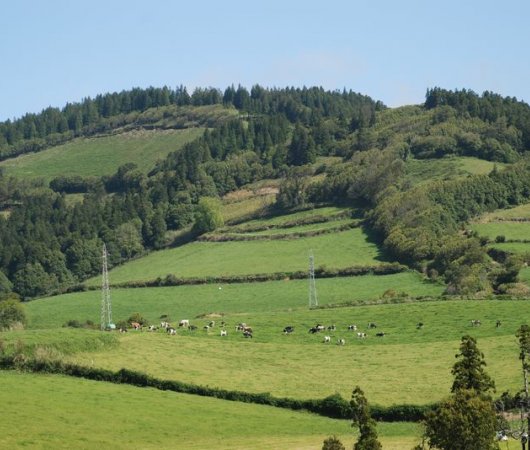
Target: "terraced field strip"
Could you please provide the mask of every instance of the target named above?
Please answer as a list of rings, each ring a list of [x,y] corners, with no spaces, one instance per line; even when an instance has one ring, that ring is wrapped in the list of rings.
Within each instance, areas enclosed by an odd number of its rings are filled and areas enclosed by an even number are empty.
[[[498,249],[507,252],[517,254],[522,256],[530,263],[530,243],[508,242],[503,243],[495,243],[488,245],[492,248]]]
[[[322,223],[316,223],[285,228],[277,227],[265,230],[255,231],[245,231],[242,229],[227,230],[227,234],[237,234],[253,236],[266,235],[289,234],[310,232],[318,230],[323,230],[334,229],[346,225],[359,226],[359,220],[355,221],[351,219],[340,219]]]
[[[10,412],[0,423],[0,447],[5,448],[44,448],[65,449],[78,448],[151,449],[168,448],[245,450],[249,448],[268,450],[283,448],[310,449],[320,448],[324,439],[335,433],[349,449],[354,445],[355,433],[348,421],[325,418],[307,413],[284,410],[273,407],[240,403],[149,389],[48,375],[23,374],[0,371],[0,401]],[[419,440],[420,428],[416,423],[379,423],[378,430],[385,449],[400,450],[409,449]]]
[[[498,222],[491,222],[474,224],[471,228],[481,236],[485,236],[492,240],[493,240],[498,236],[503,236],[508,240],[526,240],[530,241],[530,222],[518,222],[500,221]]]
[[[224,202],[222,206],[222,215],[225,223],[242,220],[263,211],[275,202],[276,198],[276,194],[254,195],[253,193],[250,197],[244,198],[240,201]]]
[[[512,220],[523,219],[530,220],[530,203],[526,203],[518,206],[506,209],[498,210],[482,215],[480,219],[482,222],[486,222],[498,220]]]
[[[144,257],[115,268],[109,273],[110,283],[119,283],[136,280],[149,280],[172,273],[178,277],[190,277],[236,275],[288,271],[307,270],[309,251],[313,251],[316,267],[324,265],[330,267],[338,268],[356,265],[376,266],[385,259],[382,252],[361,229],[356,228],[346,231],[313,237],[304,237],[299,239],[286,241],[260,241],[238,242],[194,242],[177,248],[153,252]],[[99,276],[88,281],[88,285],[97,285],[100,281]]]
[[[223,313],[254,313],[306,309],[308,304],[308,280],[283,280],[257,283],[239,284],[212,284],[193,286],[126,289],[111,289],[114,320],[126,319],[134,312],[139,312],[153,323],[157,323],[161,314],[167,314],[174,318],[192,318],[198,315],[212,312]],[[404,272],[390,275],[368,275],[356,277],[346,277],[318,279],[316,286],[320,305],[340,304],[350,302],[369,302],[378,301],[386,291],[393,290],[396,294],[405,293],[411,296],[439,296],[445,287],[425,280],[416,272]],[[98,323],[100,319],[100,291],[93,291],[75,293],[32,301],[26,305],[31,328],[51,328],[60,327],[68,321],[75,319],[82,322],[88,319]]]
[[[180,130],[133,131],[112,136],[85,138],[80,138],[59,146],[0,162],[0,167],[4,167],[7,173],[18,177],[31,178],[43,178],[48,181],[57,176],[64,175],[95,176],[110,175],[116,171],[118,167],[126,163],[134,163],[138,165],[139,169],[145,172],[149,171],[158,159],[163,159],[167,154],[180,148],[187,143],[199,137],[204,132],[204,128],[192,128]]]

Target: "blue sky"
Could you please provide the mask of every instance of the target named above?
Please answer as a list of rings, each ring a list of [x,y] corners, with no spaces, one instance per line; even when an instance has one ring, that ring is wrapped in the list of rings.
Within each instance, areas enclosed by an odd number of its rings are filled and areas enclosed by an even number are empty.
[[[252,1],[226,0],[222,1],[100,0],[81,1],[73,0],[5,0],[0,12],[0,120],[21,116],[26,112],[37,112],[50,105],[62,107],[65,103],[101,93],[139,87],[185,84],[190,90],[197,86],[213,86],[223,89],[230,84],[277,86],[322,86],[329,89],[352,89],[394,106],[422,102],[427,87],[468,88],[480,93],[489,90],[530,102],[530,27],[527,23],[530,13],[530,3],[526,0],[482,1],[446,0],[442,2],[404,0]]]

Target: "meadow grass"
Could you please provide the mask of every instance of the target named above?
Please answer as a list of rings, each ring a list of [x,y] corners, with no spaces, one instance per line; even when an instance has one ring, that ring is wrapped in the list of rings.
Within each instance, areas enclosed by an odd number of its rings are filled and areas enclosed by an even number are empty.
[[[129,262],[110,271],[109,276],[111,283],[119,283],[136,280],[149,280],[172,273],[178,277],[194,277],[236,275],[290,271],[307,270],[309,252],[313,250],[316,267],[323,266],[338,268],[356,265],[366,265],[375,266],[385,260],[384,253],[371,241],[361,228],[336,233],[285,241],[279,240],[269,241],[225,242],[194,242],[180,247],[153,252],[144,257]],[[98,284],[101,280],[97,277],[87,281],[91,285]]]
[[[299,398],[319,398],[338,392],[347,397],[353,384],[360,384],[374,403],[389,405],[395,403],[429,403],[439,399],[448,393],[452,377],[450,373],[461,336],[471,334],[478,339],[479,347],[486,355],[488,370],[496,381],[499,392],[509,389],[514,392],[520,388],[521,377],[515,332],[530,314],[530,302],[526,301],[446,301],[365,306],[310,310],[306,309],[265,312],[227,313],[221,317],[216,315],[198,319],[188,315],[174,315],[161,307],[160,314],[169,313],[175,321],[186,318],[199,327],[195,332],[179,329],[174,337],[165,333],[131,332],[120,336],[121,345],[104,351],[72,355],[75,362],[117,370],[123,367],[145,371],[154,376],[213,386]],[[245,339],[234,328],[238,322],[245,322],[254,329],[254,339]],[[335,331],[313,334],[308,333],[308,329],[318,323],[337,326]],[[356,324],[360,330],[369,333],[365,340],[358,339],[355,333],[346,329],[349,324]],[[219,327],[221,319],[227,323],[228,336],[220,338]],[[217,325],[209,331],[201,329],[213,316]],[[293,334],[285,335],[282,331],[287,324],[296,328]],[[323,344],[323,334],[331,335],[332,344]],[[471,327],[472,319],[481,319],[482,327]],[[377,323],[377,330],[367,330],[368,321]],[[346,346],[334,345],[338,338],[346,339]],[[385,331],[383,339],[375,336],[376,331]],[[416,329],[417,322],[425,323],[423,329]],[[497,319],[503,323],[499,329],[495,326]],[[156,305],[156,297],[151,302]]]
[[[496,210],[492,212],[485,214],[481,216],[481,221],[486,221],[484,222],[499,220],[510,220],[523,218],[526,219],[530,219],[530,203],[526,203],[515,207],[504,209]]]
[[[260,236],[268,236],[301,233],[305,233],[314,231],[327,230],[343,226],[344,225],[355,225],[359,226],[359,222],[351,219],[344,219],[340,220],[336,220],[322,223],[316,223],[304,225],[300,225],[295,227],[279,228],[274,228],[258,231],[250,231],[246,232],[241,229],[227,229],[226,232],[221,231],[219,234],[237,235]]]
[[[111,289],[114,320],[126,319],[134,312],[139,312],[152,323],[157,323],[161,315],[166,314],[175,320],[179,318],[193,318],[199,315],[213,312],[230,314],[306,310],[308,303],[308,282],[304,280],[287,280],[257,283],[213,284],[190,286],[126,289]],[[417,272],[404,272],[399,274],[317,279],[316,284],[320,306],[348,302],[376,301],[389,289],[399,292],[405,292],[411,296],[439,296],[444,289],[441,285],[424,280]],[[99,304],[101,297],[99,290],[95,290],[41,299],[27,303],[26,308],[31,328],[56,328],[73,319],[83,322],[87,319],[99,324],[100,314]]]
[[[530,254],[530,243],[506,242],[504,243],[494,243],[490,244],[490,247],[498,249],[503,251],[512,253],[526,256]]]
[[[167,448],[245,450],[249,448],[262,449],[318,449],[326,437],[335,434],[349,447],[353,446],[356,433],[347,420],[336,420],[302,412],[291,411],[267,406],[249,404],[136,387],[84,380],[55,375],[23,374],[1,371],[0,376],[0,400],[8,412],[0,423],[0,448],[64,449],[84,449],[101,448],[128,449],[133,448],[152,449]],[[377,428],[385,449],[399,450],[411,448],[420,434],[419,425],[410,423],[380,423]]]
[[[47,149],[40,152],[27,154],[0,162],[0,167],[4,168],[9,175],[26,178],[42,178],[49,181],[55,177],[62,175],[97,176],[110,175],[116,171],[118,167],[126,163],[136,163],[139,169],[145,172],[149,171],[158,159],[163,159],[167,154],[180,148],[185,144],[197,138],[204,132],[204,128],[191,128],[180,130],[133,131],[111,136],[79,138],[62,145]]]
[[[493,222],[473,224],[471,228],[481,236],[485,236],[493,240],[498,236],[505,236],[506,239],[515,240],[530,240],[530,222],[514,222],[503,221],[499,222]]]
[[[520,281],[530,284],[530,267],[524,267],[520,270],[519,277]]]
[[[275,194],[268,194],[266,195],[253,195],[249,197],[246,197],[238,201],[224,202],[222,206],[222,215],[225,222],[236,221],[258,213],[264,210],[275,202],[276,196]]]

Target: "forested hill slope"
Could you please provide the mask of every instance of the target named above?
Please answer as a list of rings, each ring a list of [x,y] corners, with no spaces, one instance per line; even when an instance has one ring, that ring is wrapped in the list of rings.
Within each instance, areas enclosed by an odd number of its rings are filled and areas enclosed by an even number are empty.
[[[179,117],[196,114],[197,108],[215,106],[224,112],[214,120],[198,123],[207,131],[176,150],[164,152],[167,156],[140,169],[124,155],[123,164],[111,175],[89,178],[81,172],[55,177],[50,187],[3,173],[0,177],[0,203],[4,211],[0,220],[0,292],[8,296],[12,290],[25,299],[68,288],[99,272],[101,246],[104,241],[110,251],[112,266],[169,244],[176,231],[190,240],[216,226],[215,220],[204,220],[215,215],[215,203],[203,197],[218,197],[264,179],[278,179],[279,190],[276,202],[261,211],[261,215],[274,215],[324,204],[363,207],[365,228],[392,258],[445,282],[449,293],[472,295],[506,292],[516,280],[522,260],[507,254],[495,261],[489,256],[487,243],[472,233],[461,233],[469,220],[480,213],[530,201],[530,167],[527,157],[530,107],[524,103],[486,93],[481,97],[470,91],[428,90],[425,105],[390,109],[366,96],[349,91],[326,91],[320,88],[250,89],[231,87],[222,92],[216,89],[198,89],[189,96],[184,87],[125,91],[101,96],[0,124],[0,157],[4,159],[24,153],[38,151],[74,138],[149,126],[155,130],[180,127]],[[473,157],[498,163],[485,173],[466,176],[446,164],[443,177],[438,173],[439,161],[456,161],[463,157]],[[83,201],[70,205],[65,194],[84,193]],[[419,159],[433,169],[417,171]]]

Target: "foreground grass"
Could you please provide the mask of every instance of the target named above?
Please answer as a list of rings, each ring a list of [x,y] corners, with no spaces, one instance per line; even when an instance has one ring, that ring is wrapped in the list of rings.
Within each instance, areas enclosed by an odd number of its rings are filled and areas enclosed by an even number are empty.
[[[139,312],[153,323],[157,323],[161,314],[167,314],[176,320],[180,318],[193,318],[198,315],[213,312],[230,314],[245,313],[262,313],[275,311],[306,310],[308,303],[308,284],[306,280],[288,280],[257,283],[220,285],[213,284],[194,286],[128,289],[113,289],[111,294],[114,320],[126,319],[134,312]],[[319,279],[316,285],[320,306],[349,302],[377,301],[385,291],[405,292],[412,296],[439,296],[443,290],[443,286],[424,280],[416,272],[406,272],[390,275],[349,277],[341,278]],[[98,323],[100,319],[100,292],[96,290],[36,300],[26,304],[31,328],[51,328],[60,327],[69,320],[75,319],[82,322],[88,319]]]
[[[190,319],[200,328],[194,332],[179,330],[177,336],[169,336],[164,333],[130,332],[121,337],[122,345],[105,351],[73,356],[75,362],[117,370],[123,367],[144,371],[158,377],[252,392],[269,392],[275,395],[299,398],[320,398],[338,392],[348,398],[352,384],[361,384],[372,402],[387,405],[398,403],[426,404],[438,400],[448,393],[452,379],[450,371],[462,335],[471,334],[478,339],[479,347],[485,354],[489,372],[496,381],[498,391],[519,391],[522,382],[515,332],[530,312],[530,301],[453,301],[443,302],[369,306],[320,310],[226,315],[228,336],[221,338],[217,327],[207,333],[201,327],[211,319]],[[254,328],[254,338],[248,341],[233,329],[241,320]],[[337,330],[313,335],[306,330],[317,323],[336,324]],[[347,327],[352,322],[369,334],[366,340],[359,340]],[[285,325],[295,326],[293,335],[283,335],[282,330]],[[470,324],[472,318],[480,319],[484,325],[474,328]],[[323,344],[323,333],[332,336],[332,344]],[[378,330],[367,330],[368,321],[377,322]],[[334,345],[338,338],[346,339],[346,346]],[[376,338],[375,331],[385,331],[385,338]],[[425,324],[422,330],[415,329],[419,320]],[[501,328],[494,327],[496,320],[502,320]]]
[[[340,421],[300,412],[289,411],[271,407],[231,402],[182,394],[55,376],[20,374],[13,372],[0,372],[0,400],[7,413],[0,422],[0,448],[79,449],[103,448],[126,449],[134,448],[239,449],[277,449],[281,448],[318,449],[327,436],[336,434],[348,447],[352,447],[355,437],[349,421]],[[385,449],[401,450],[411,448],[420,433],[417,424],[394,423],[377,425]]]
[[[357,265],[377,265],[386,258],[375,243],[371,242],[362,229],[357,228],[343,232],[286,241],[260,241],[215,243],[207,242],[195,242],[172,249],[153,252],[144,257],[115,268],[108,274],[112,284],[136,280],[149,280],[172,273],[178,277],[192,277],[234,275],[288,271],[307,270],[309,251],[313,251],[315,258],[315,266],[324,265],[335,268]],[[96,284],[100,282],[99,276],[90,280],[88,284]]]
[[[19,177],[30,178],[43,178],[48,181],[57,176],[62,175],[97,176],[110,175],[116,171],[118,167],[126,163],[136,163],[140,170],[147,172],[158,159],[162,159],[170,152],[199,137],[203,132],[204,128],[191,128],[180,130],[134,131],[112,136],[80,138],[59,146],[0,162],[0,167],[4,167],[8,174]]]

